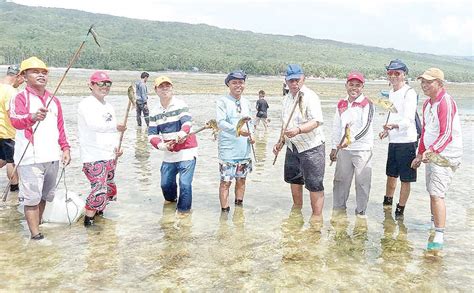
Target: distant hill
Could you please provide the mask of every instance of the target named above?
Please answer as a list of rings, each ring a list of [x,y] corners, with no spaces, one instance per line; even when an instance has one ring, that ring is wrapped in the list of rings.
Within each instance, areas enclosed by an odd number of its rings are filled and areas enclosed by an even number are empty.
[[[278,75],[283,73],[288,63],[301,63],[307,74],[322,77],[343,77],[350,69],[360,69],[370,78],[377,78],[385,75],[384,65],[394,58],[401,58],[410,66],[410,77],[414,77],[427,68],[435,66],[443,69],[450,81],[474,81],[473,56],[464,57],[440,56],[358,45],[328,40],[313,39],[303,36],[288,36],[264,34],[220,28],[202,24],[197,25],[182,23],[139,20],[67,9],[30,7],[0,0],[0,64],[17,63],[26,57],[35,55],[43,59],[51,66],[65,67],[83,39],[90,25],[94,23],[103,48],[98,48],[92,41],[88,42],[80,58],[74,67],[112,69],[161,71],[166,70],[186,71],[197,70],[210,73],[223,72],[238,68],[245,69],[249,74],[268,75]]]

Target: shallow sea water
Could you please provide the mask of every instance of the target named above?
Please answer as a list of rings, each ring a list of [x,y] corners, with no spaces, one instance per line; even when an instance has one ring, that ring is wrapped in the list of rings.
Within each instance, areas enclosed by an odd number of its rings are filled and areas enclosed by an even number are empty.
[[[458,99],[464,135],[464,156],[462,165],[455,175],[447,200],[447,227],[445,235],[446,247],[440,256],[426,255],[425,248],[430,232],[429,198],[425,190],[424,167],[418,173],[418,182],[412,185],[412,190],[403,221],[395,221],[392,209],[383,209],[382,204],[385,188],[385,164],[388,141],[375,140],[372,187],[366,220],[354,217],[355,194],[352,188],[346,215],[332,215],[332,183],[334,168],[326,164],[324,222],[321,227],[310,224],[309,194],[305,192],[303,210],[293,210],[289,186],[283,182],[283,153],[273,167],[271,150],[279,135],[280,97],[269,97],[271,125],[266,133],[260,129],[255,147],[258,160],[247,181],[247,188],[243,207],[231,207],[230,214],[221,214],[218,197],[217,145],[208,131],[199,134],[199,154],[193,185],[193,212],[188,218],[176,218],[174,205],[164,205],[160,187],[161,153],[148,145],[145,129],[137,129],[133,109],[123,144],[124,151],[117,168],[118,201],[111,203],[94,228],[85,229],[80,221],[71,225],[43,225],[42,230],[49,243],[40,244],[31,242],[24,218],[17,210],[17,195],[12,193],[0,211],[0,291],[48,290],[73,291],[109,290],[114,291],[160,291],[164,290],[207,291],[383,291],[411,290],[432,291],[472,291],[472,277],[474,210],[472,197],[473,183],[473,132],[474,116],[471,96]],[[86,195],[88,191],[88,183],[81,171],[77,138],[76,107],[81,97],[62,97],[73,161],[66,171],[67,190]],[[190,106],[197,126],[215,116],[215,95],[180,95]],[[322,98],[325,122],[326,156],[330,151],[330,136],[335,99]],[[125,96],[111,96],[107,99],[114,105],[119,119],[124,119],[127,100]],[[377,110],[375,124],[377,133],[387,115]],[[7,183],[3,175],[0,181],[2,188]],[[151,98],[150,106],[157,102],[156,98]],[[394,205],[398,200],[398,187]]]

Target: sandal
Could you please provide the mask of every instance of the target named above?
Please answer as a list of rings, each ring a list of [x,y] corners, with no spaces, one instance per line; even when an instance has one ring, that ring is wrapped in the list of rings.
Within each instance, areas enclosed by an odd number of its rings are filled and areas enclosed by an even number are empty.
[[[38,233],[37,235],[31,237],[32,240],[40,240],[44,239],[44,235],[42,233]]]
[[[221,208],[221,212],[230,212],[230,207],[225,207],[227,208]]]

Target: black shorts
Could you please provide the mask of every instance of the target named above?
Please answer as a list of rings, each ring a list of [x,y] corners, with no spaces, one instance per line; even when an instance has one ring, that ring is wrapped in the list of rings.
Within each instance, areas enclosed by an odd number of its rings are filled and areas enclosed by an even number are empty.
[[[15,144],[14,140],[10,139],[0,139],[0,160],[6,161],[8,163],[14,163],[14,158],[13,160],[14,152],[14,148]]]
[[[410,167],[413,160],[415,159],[416,155],[417,142],[413,142],[411,143],[389,143],[388,154],[386,168],[386,175],[392,177],[398,178],[400,175],[400,180],[403,182],[416,182],[417,176],[416,168],[415,170]]]
[[[305,188],[312,192],[324,191],[323,183],[325,168],[325,145],[321,144],[320,146],[298,153],[295,148],[294,150],[287,148],[285,160],[284,177],[285,182],[293,184],[305,185]]]

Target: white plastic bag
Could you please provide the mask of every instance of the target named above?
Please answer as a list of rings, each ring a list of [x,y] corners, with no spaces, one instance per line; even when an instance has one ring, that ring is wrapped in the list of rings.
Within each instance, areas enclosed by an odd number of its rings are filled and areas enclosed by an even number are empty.
[[[68,191],[67,195],[65,190],[60,189],[55,191],[55,196],[53,202],[46,202],[45,209],[43,215],[43,222],[54,223],[68,223],[66,224],[77,222],[84,213],[85,199],[81,196],[74,192]]]

